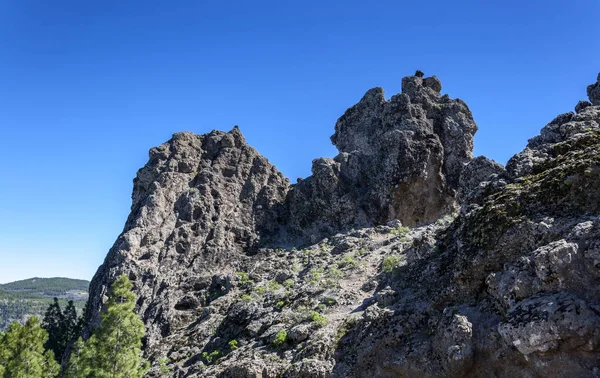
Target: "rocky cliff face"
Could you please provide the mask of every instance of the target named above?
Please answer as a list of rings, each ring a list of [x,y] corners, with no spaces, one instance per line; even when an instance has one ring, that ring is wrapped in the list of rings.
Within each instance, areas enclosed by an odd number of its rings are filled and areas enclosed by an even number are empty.
[[[134,181],[131,212],[124,229],[91,283],[90,297],[92,324],[98,324],[100,311],[107,294],[107,288],[119,272],[126,272],[135,284],[139,311],[147,325],[147,346],[152,347],[176,330],[196,320],[196,312],[208,303],[210,297],[230,286],[230,281],[226,274],[213,278],[214,274],[222,269],[231,269],[230,263],[238,256],[255,250],[264,234],[271,235],[277,232],[282,203],[289,186],[288,181],[267,160],[246,144],[240,130],[236,127],[228,133],[214,131],[201,137],[190,133],[177,133],[166,143],[150,150],[149,162],[139,171]]]
[[[396,219],[409,226],[432,221],[457,209],[456,195],[462,165],[472,159],[473,136],[477,129],[470,111],[463,101],[440,95],[441,83],[435,76],[423,79],[420,74],[402,79],[402,93],[393,96],[386,101],[382,87],[371,89],[337,121],[332,141],[340,153],[334,159],[323,158],[313,161],[312,176],[299,182],[289,193],[289,227],[294,232],[310,236],[315,241],[336,231],[353,227],[372,227]]]
[[[199,136],[184,132],[150,152],[150,159],[134,181],[132,212],[123,231],[92,281],[90,321],[96,325],[109,283],[118,273],[127,272],[135,285],[139,312],[147,326],[145,354],[155,363],[150,376],[158,376],[158,358],[168,358],[173,377],[515,377],[600,376],[600,219],[600,81],[588,87],[589,100],[577,104],[575,113],[561,114],[504,167],[484,157],[472,159],[472,141],[476,126],[467,105],[442,94],[439,79],[418,73],[402,80],[402,93],[386,100],[380,87],[371,90],[338,120],[332,140],[340,152],[334,159],[315,159],[312,176],[292,186],[268,161],[247,145],[238,129]]]

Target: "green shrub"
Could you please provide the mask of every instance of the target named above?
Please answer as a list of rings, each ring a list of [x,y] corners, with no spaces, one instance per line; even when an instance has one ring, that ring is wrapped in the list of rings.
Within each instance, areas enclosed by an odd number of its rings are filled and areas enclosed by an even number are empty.
[[[240,271],[236,272],[236,274],[238,277],[240,281],[240,285],[244,285],[250,282],[249,277],[249,276],[246,272]]]
[[[238,349],[238,341],[234,339],[228,342],[229,347],[230,345],[231,350],[235,350]]]
[[[339,269],[335,266],[333,266],[328,270],[327,275],[328,277],[334,280],[336,280],[340,279],[344,277],[344,273]]]
[[[397,268],[400,262],[400,258],[397,256],[389,256],[384,259],[382,265],[382,270],[386,273],[392,273],[395,268]]]
[[[166,365],[171,361],[168,358],[164,357],[158,359],[159,369],[159,373],[162,375],[170,374],[171,373],[171,369]]]
[[[336,299],[335,299],[331,297],[326,297],[322,299],[321,302],[327,306],[331,306],[336,304],[337,303]]]
[[[410,231],[410,228],[408,227],[400,226],[396,228],[394,228],[391,233],[397,236],[401,236],[404,235]]]
[[[259,294],[261,295],[265,293],[267,289],[263,286],[258,286],[260,287],[256,287],[255,291]]]
[[[358,261],[353,258],[353,256],[349,255],[345,255],[341,261],[340,260],[339,266],[343,268],[344,267],[349,267],[353,268],[359,265]]]
[[[309,278],[309,282],[314,285],[318,284],[321,281],[323,272],[323,268],[320,268],[316,269],[311,269],[308,273]]]
[[[284,328],[283,330],[280,330],[276,335],[273,341],[273,345],[277,347],[281,347],[287,340],[287,332]]]
[[[309,316],[312,323],[320,327],[322,327],[324,326],[328,323],[327,318],[315,311],[312,311]]]
[[[283,286],[289,289],[293,288],[294,284],[295,284],[294,280],[290,278],[291,279],[288,279],[283,282]]]
[[[240,298],[245,301],[247,302],[251,302],[253,298],[252,297],[251,295],[246,294],[242,294]]]
[[[268,286],[269,290],[274,291],[280,290],[281,286],[277,281],[273,280],[271,280],[270,282],[269,280]]]
[[[211,364],[214,361],[218,360],[219,356],[220,358],[221,352],[218,350],[214,350],[214,351],[210,353],[206,352],[203,352],[201,356],[207,363],[207,364]]]

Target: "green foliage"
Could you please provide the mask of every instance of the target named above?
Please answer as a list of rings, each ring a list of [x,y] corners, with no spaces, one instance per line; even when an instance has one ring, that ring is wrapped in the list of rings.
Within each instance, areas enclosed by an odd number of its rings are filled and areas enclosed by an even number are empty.
[[[6,332],[0,336],[0,377],[5,378],[51,378],[57,376],[60,368],[51,350],[45,351],[44,346],[48,336],[46,332],[41,326],[39,318],[34,316],[29,318],[23,326],[16,322],[12,323]]]
[[[331,297],[324,297],[321,301],[324,305],[329,306],[335,305],[337,303],[336,299],[335,299]]]
[[[70,378],[86,377],[86,371],[89,367],[85,366],[84,356],[85,358],[84,349],[84,344],[81,337],[79,337],[74,344],[70,354],[70,358],[65,369],[63,373],[63,377]]]
[[[316,285],[321,281],[323,273],[323,268],[319,268],[317,269],[311,269],[308,273],[308,279],[311,284]]]
[[[440,218],[436,221],[436,225],[443,225],[452,223],[455,219],[457,215],[455,214],[450,214],[448,215],[443,216],[445,217]]]
[[[69,301],[64,311],[62,312],[58,299],[54,297],[54,303],[50,305],[46,311],[42,325],[48,334],[48,339],[44,347],[53,351],[58,361],[61,360],[68,345],[76,339],[82,331],[83,323],[82,317],[78,317],[73,301]]]
[[[273,345],[277,347],[282,347],[280,346],[284,345],[287,340],[287,332],[284,328],[283,330],[281,330],[276,334],[274,339],[273,341]]]
[[[315,311],[312,311],[309,316],[311,322],[319,327],[321,327],[325,326],[328,322],[328,321],[325,316],[322,315]]]
[[[262,295],[266,292],[267,288],[263,286],[259,286],[255,288],[256,293],[260,294],[258,295]]]
[[[382,265],[382,270],[386,273],[392,273],[394,269],[398,267],[400,262],[400,258],[397,256],[389,256],[384,259]]]
[[[228,342],[228,344],[231,349],[231,350],[235,350],[238,349],[238,341],[234,339]]]
[[[291,279],[288,279],[283,282],[283,286],[288,289],[292,289],[293,288],[295,283],[293,279],[289,278]]]
[[[320,247],[320,252],[323,253],[328,253],[330,248],[331,248],[334,246],[330,243],[326,243],[328,244],[322,244]]]
[[[252,297],[251,295],[247,294],[243,294],[239,297],[244,301],[249,302],[251,302],[253,298]]]
[[[68,378],[142,378],[149,368],[148,363],[141,356],[142,337],[145,331],[143,322],[134,312],[136,298],[131,290],[133,286],[126,275],[121,275],[113,283],[107,304],[106,311],[102,314],[101,323],[94,333],[79,350],[71,357],[67,371],[71,373],[76,371],[78,375],[65,375]]]
[[[283,301],[278,301],[275,306],[278,310],[282,310],[285,306],[287,304]]]
[[[409,227],[399,226],[390,231],[396,236],[402,236],[409,232],[410,230],[410,228]]]
[[[235,273],[238,277],[240,281],[240,285],[245,285],[251,282],[250,278],[249,280],[249,276],[246,272],[240,271],[239,271]]]
[[[339,265],[342,268],[348,267],[350,268],[354,268],[358,266],[358,261],[354,259],[354,257],[348,254],[349,255],[345,255],[340,262]]]
[[[67,300],[62,298],[72,298],[76,309],[79,313],[87,300],[87,289],[89,282],[81,280],[75,280],[64,278],[34,278],[26,280],[18,281],[6,284],[0,285],[0,331],[4,330],[14,321],[22,322],[29,317],[33,315],[43,318],[44,313],[48,307],[53,303],[53,297],[58,297],[60,305],[64,308],[67,304]]]
[[[339,327],[334,338],[334,345],[336,345],[337,346],[339,342],[348,332],[348,330],[345,324],[343,324],[339,326]]]
[[[52,350],[57,358],[60,359],[64,352],[67,342],[65,332],[65,318],[61,309],[57,298],[54,298],[54,302],[46,309],[42,326],[48,334],[48,338],[45,344],[45,348]]]
[[[339,269],[335,266],[332,266],[327,272],[328,279],[329,278],[333,280],[338,280],[344,277],[344,273]]]
[[[168,363],[171,361],[168,358],[164,357],[158,359],[159,370],[159,374],[164,375],[168,375],[172,373],[171,368],[168,367]]]
[[[273,280],[272,280],[268,282],[268,287],[270,291],[276,291],[280,289],[281,287],[281,286],[277,281]]]
[[[219,350],[215,350],[210,353],[206,352],[204,352],[203,351],[202,356],[208,365],[214,362],[220,358],[221,354],[221,353]]]
[[[4,284],[0,284],[0,289],[9,292],[24,292],[35,293],[51,297],[55,296],[59,296],[69,291],[78,291],[87,293],[89,284],[89,281],[64,278],[33,278]]]

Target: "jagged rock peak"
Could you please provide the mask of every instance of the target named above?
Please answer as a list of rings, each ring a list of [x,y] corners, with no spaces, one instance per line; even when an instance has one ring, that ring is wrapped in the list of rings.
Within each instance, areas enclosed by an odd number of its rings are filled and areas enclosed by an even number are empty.
[[[554,155],[554,144],[572,140],[585,133],[597,129],[599,125],[597,120],[600,116],[600,81],[587,87],[587,93],[592,103],[585,101],[579,101],[575,107],[576,113],[570,112],[564,113],[557,116],[550,122],[541,129],[540,134],[529,140],[526,148],[521,152],[512,157],[507,164],[507,172],[511,178],[517,178],[531,173],[536,165]]]
[[[290,183],[269,161],[247,144],[239,129],[235,128],[229,132],[213,131],[202,136],[187,132],[174,134],[169,141],[150,150],[148,162],[136,175],[132,197],[132,210],[124,229],[109,252],[104,263],[93,278],[90,291],[91,326],[98,324],[104,297],[111,282],[120,272],[126,272],[134,283],[138,300],[138,309],[147,327],[147,346],[152,347],[164,336],[174,331],[182,321],[178,309],[204,305],[201,300],[188,297],[190,291],[207,280],[210,288],[211,274],[217,267],[227,265],[238,256],[253,250],[262,238],[278,232],[283,202]]]
[[[463,164],[472,160],[473,136],[477,129],[469,108],[460,100],[440,95],[441,84],[436,77],[424,78],[418,73],[414,76],[404,77],[402,92],[386,100],[382,87],[368,90],[357,104],[351,107],[337,120],[331,140],[340,153],[333,159],[318,159],[313,162],[312,176],[302,181],[289,192],[290,229],[318,238],[340,229],[384,224],[393,219],[400,219],[402,223],[411,225],[434,220],[456,208],[456,193]]]
[[[589,99],[592,104],[597,106],[600,105],[600,73],[599,73],[597,78],[597,82],[588,86],[587,89],[587,94]]]
[[[179,343],[179,339],[190,334],[201,337],[188,329],[198,320],[199,312],[209,308],[213,300],[227,293],[231,285],[231,271],[266,245],[303,245],[308,241],[317,241],[343,230],[384,224],[395,219],[408,226],[433,221],[458,209],[457,196],[462,166],[472,159],[473,135],[477,129],[470,111],[464,102],[439,93],[438,79],[412,76],[402,92],[386,100],[382,88],[371,89],[338,119],[331,139],[339,151],[337,157],[314,159],[311,176],[293,186],[269,161],[248,145],[237,126],[228,132],[215,131],[202,135],[187,132],[177,133],[167,142],[150,150],[148,163],[138,172],[134,182],[131,213],[123,230],[90,284],[90,325],[97,326],[107,290],[114,277],[123,272],[129,274],[139,298],[137,310],[146,324],[146,354],[153,356],[165,354]]]
[[[414,76],[407,76],[402,79],[402,93],[413,93],[418,87],[422,87],[429,88],[435,92],[440,93],[442,89],[442,85],[440,80],[435,76],[424,78],[424,73],[418,70]]]

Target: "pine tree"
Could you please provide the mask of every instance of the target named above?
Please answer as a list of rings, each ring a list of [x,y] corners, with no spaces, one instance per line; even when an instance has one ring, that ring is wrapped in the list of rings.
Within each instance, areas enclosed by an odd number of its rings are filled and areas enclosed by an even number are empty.
[[[75,342],[71,351],[69,360],[63,373],[64,378],[74,378],[87,377],[90,375],[90,371],[91,367],[86,366],[86,359],[84,355],[85,350],[84,348],[84,344],[81,337],[79,337],[76,342]],[[88,370],[86,373],[86,369]]]
[[[76,340],[80,336],[82,329],[83,322],[81,321],[82,317],[78,317],[76,309],[72,300],[70,300],[67,305],[63,313],[63,318],[64,324],[63,328],[66,342],[65,347]]]
[[[62,312],[58,299],[55,297],[53,303],[46,309],[42,326],[48,333],[48,340],[44,347],[53,351],[58,362],[61,362],[64,357],[65,351],[80,335],[84,326],[83,316],[78,317],[74,302],[70,300]]]
[[[46,310],[42,324],[42,326],[48,334],[48,339],[45,344],[45,348],[53,351],[56,358],[60,361],[66,347],[67,342],[65,332],[65,319],[57,298],[55,297],[52,304]]]
[[[4,378],[5,369],[4,365],[6,360],[7,360],[6,352],[7,350],[4,346],[4,335],[6,335],[2,332],[0,332],[0,378]]]
[[[29,318],[23,326],[16,322],[11,325],[4,335],[0,337],[0,377],[5,378],[49,378],[56,377],[59,371],[59,366],[56,362],[52,350],[44,350],[44,344],[47,340],[48,336],[45,330],[41,327],[39,319],[35,316]]]
[[[141,378],[148,370],[148,363],[141,356],[142,337],[145,331],[144,325],[140,318],[134,313],[135,303],[135,296],[131,290],[133,286],[126,275],[121,275],[113,283],[106,310],[102,315],[100,325],[82,347],[81,340],[77,342],[67,368],[66,378]]]

